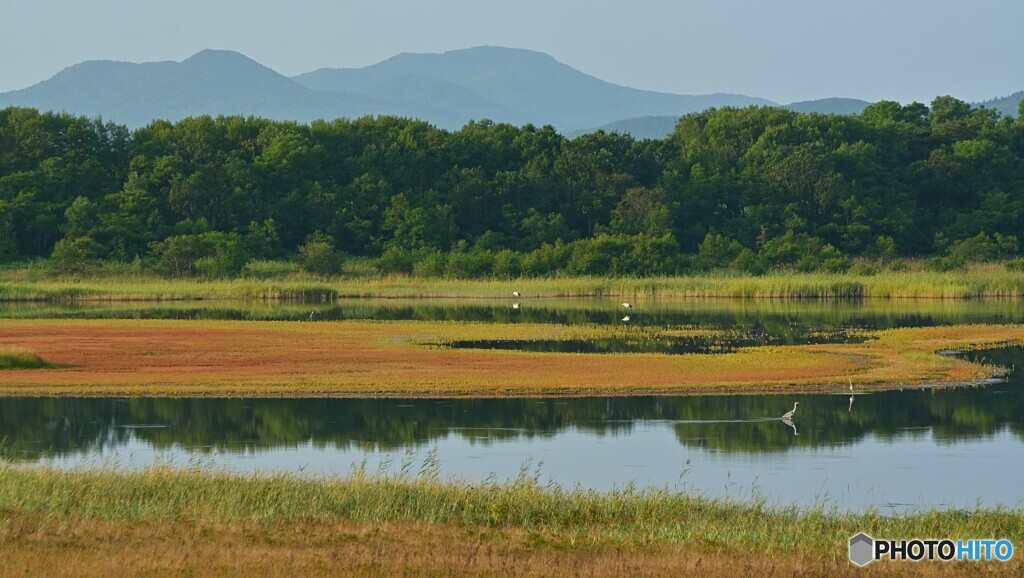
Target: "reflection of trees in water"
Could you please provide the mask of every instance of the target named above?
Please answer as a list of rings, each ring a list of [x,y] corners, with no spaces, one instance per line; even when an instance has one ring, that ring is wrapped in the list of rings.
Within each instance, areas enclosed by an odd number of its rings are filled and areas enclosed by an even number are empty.
[[[0,438],[14,456],[24,452],[32,458],[51,451],[57,455],[72,453],[88,453],[110,447],[122,446],[131,439],[131,432],[127,429],[118,427],[117,419],[121,414],[117,407],[122,401],[111,399],[91,399],[82,404],[77,400],[58,398],[9,398],[0,400]]]
[[[785,451],[794,448],[833,447],[852,444],[870,435],[882,440],[893,440],[907,436],[928,436],[941,443],[971,440],[994,436],[1008,429],[1024,441],[1024,392],[1017,383],[1015,393],[994,393],[997,387],[949,390],[919,390],[857,395],[851,411],[846,395],[802,396],[800,408],[794,421],[801,435],[795,437],[792,430],[779,420],[741,423],[682,423],[674,425],[676,436],[683,445],[724,451],[760,452]],[[790,407],[764,397],[740,396],[745,409],[732,415],[716,412],[716,404],[698,402],[687,408],[685,420],[700,420],[712,415],[717,419],[750,419],[756,416],[780,415]]]
[[[549,437],[572,426],[603,434],[629,430],[639,400],[572,400],[566,405],[554,400],[467,400],[275,399],[56,399],[12,398],[0,403],[0,435],[18,450],[52,451],[57,455],[98,450],[108,446],[126,443],[133,436],[160,449],[176,445],[194,449],[253,450],[308,443],[347,449],[397,449],[426,443],[432,439],[454,434],[477,440]],[[125,425],[164,425],[168,427],[128,429]]]
[[[571,428],[600,435],[628,434],[639,420],[667,421],[682,445],[726,451],[761,452],[847,445],[870,435],[886,440],[908,435],[928,435],[942,442],[978,439],[1009,429],[1024,441],[1024,379],[1016,378],[1010,383],[984,388],[893,392],[858,395],[851,412],[845,395],[804,396],[795,420],[800,436],[779,420],[756,421],[781,415],[792,407],[793,396],[766,395],[544,400],[530,399],[492,400],[255,399],[110,399],[14,398],[0,401],[0,433],[15,450],[35,455],[51,449],[56,455],[84,453],[125,444],[133,437],[160,449],[176,446],[199,450],[256,451],[303,444],[359,450],[395,450],[424,444],[453,434],[478,443],[508,439],[549,438]],[[997,363],[1009,365],[1023,356],[1020,351],[989,356]],[[131,429],[123,426],[156,424],[168,426],[156,429]]]
[[[990,437],[1008,430],[1024,442],[1024,375],[1016,374],[1008,383],[976,388],[957,388],[893,391],[855,396],[855,402],[851,407],[847,395],[801,396],[800,410],[794,420],[801,435],[793,436],[792,430],[779,421],[739,423],[684,423],[674,425],[677,438],[685,445],[728,451],[758,452],[781,451],[803,447],[832,447],[851,444],[870,435],[882,440],[893,440],[907,436],[929,436],[942,444]],[[790,408],[776,396],[734,396],[730,404],[721,404],[713,397],[691,398],[677,419],[700,420],[713,416],[719,420],[739,420],[778,415]],[[1017,348],[976,352],[971,356],[986,356],[986,362],[1006,367],[1024,364],[1024,350]]]

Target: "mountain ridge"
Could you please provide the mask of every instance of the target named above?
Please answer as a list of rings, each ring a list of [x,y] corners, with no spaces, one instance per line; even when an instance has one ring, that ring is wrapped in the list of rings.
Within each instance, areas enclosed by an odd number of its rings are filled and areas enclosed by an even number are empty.
[[[1019,91],[1003,97],[998,97],[975,104],[997,110],[1004,116],[1011,117],[1017,117],[1020,109],[1019,108],[1024,97],[1024,91]]]
[[[541,51],[495,46],[481,46],[438,53],[400,53],[375,64],[358,68],[321,68],[289,78],[235,50],[204,49],[179,62],[170,60],[139,63],[115,60],[87,60],[65,68],[50,78],[20,90],[0,93],[0,106],[16,105],[100,117],[135,128],[157,119],[174,120],[197,115],[245,115],[300,122],[371,115],[395,115],[421,119],[446,129],[459,129],[472,119],[517,124],[551,125],[567,134],[580,134],[600,129],[631,133],[638,138],[659,138],[671,132],[679,116],[713,107],[778,106],[800,112],[855,114],[871,103],[859,99],[831,98],[780,105],[766,99],[731,93],[688,95],[645,90],[614,84],[576,69]],[[1023,91],[980,103],[1015,117]]]
[[[561,130],[583,128],[631,116],[658,113],[680,115],[714,106],[774,104],[764,99],[733,94],[683,95],[643,90],[617,85],[584,73],[544,53],[531,50],[486,46],[439,53],[402,53],[371,66],[354,69],[321,69],[289,78],[234,50],[204,49],[183,60],[136,63],[108,60],[91,60],[69,66],[48,79],[23,89],[0,93],[0,106],[15,105],[101,117],[135,128],[157,119],[176,120],[197,114],[237,114],[306,122],[316,119],[386,114],[419,118],[445,128],[458,129],[470,120],[484,119],[519,124],[552,125]]]
[[[70,66],[48,79],[27,88],[0,94],[0,105],[18,105],[102,117],[134,127],[145,125],[155,119],[175,120],[199,114],[244,114],[286,120],[309,121],[337,111],[337,116],[364,115],[379,110],[382,114],[397,111],[397,107],[370,97],[341,92],[317,93],[237,52],[204,50],[180,62],[164,61],[145,63],[93,60]]]
[[[482,46],[439,53],[403,53],[370,66],[359,68],[323,68],[293,77],[297,82],[315,90],[329,90],[348,86],[364,92],[368,87],[399,75],[413,73],[434,77],[468,88],[483,98],[520,113],[535,124],[551,124],[563,130],[579,129],[633,116],[667,114],[681,115],[713,106],[775,104],[765,99],[733,94],[683,95],[645,90],[621,86],[584,73],[544,53],[525,49]],[[499,116],[491,120],[506,121]]]

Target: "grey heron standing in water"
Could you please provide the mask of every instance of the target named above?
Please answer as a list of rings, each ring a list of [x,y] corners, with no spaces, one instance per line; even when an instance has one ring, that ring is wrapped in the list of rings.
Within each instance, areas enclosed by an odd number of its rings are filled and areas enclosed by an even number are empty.
[[[793,409],[783,415],[780,419],[785,420],[792,420],[795,414],[799,402],[794,402],[794,406]]]

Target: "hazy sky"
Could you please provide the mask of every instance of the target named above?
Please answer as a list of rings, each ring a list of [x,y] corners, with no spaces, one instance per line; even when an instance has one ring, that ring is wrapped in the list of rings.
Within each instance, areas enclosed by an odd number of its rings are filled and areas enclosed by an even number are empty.
[[[83,60],[106,59],[134,61],[181,60],[204,48],[234,49],[288,76],[322,67],[353,67],[371,64],[401,52],[435,52],[486,44],[539,50],[585,72],[615,83],[646,89],[683,93],[735,92],[772,99],[780,103],[833,96],[929,102],[937,94],[950,94],[966,100],[980,100],[1024,90],[1024,0],[584,0],[291,0],[0,0],[0,91],[22,88],[51,76],[63,68]]]

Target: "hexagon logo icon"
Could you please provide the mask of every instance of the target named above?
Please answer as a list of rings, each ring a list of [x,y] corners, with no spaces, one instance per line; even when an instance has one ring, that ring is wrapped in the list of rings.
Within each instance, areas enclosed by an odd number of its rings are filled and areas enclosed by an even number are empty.
[[[852,536],[849,540],[849,558],[850,562],[860,567],[865,566],[873,561],[873,538],[862,532]]]

